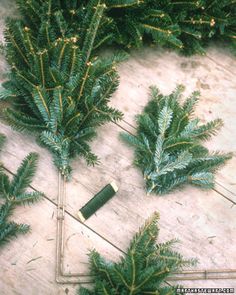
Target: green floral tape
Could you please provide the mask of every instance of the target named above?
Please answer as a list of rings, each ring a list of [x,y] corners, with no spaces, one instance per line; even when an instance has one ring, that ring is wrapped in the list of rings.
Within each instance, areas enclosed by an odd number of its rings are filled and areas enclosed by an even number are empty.
[[[86,204],[79,210],[78,215],[79,219],[83,222],[91,216],[109,200],[115,195],[118,190],[118,187],[114,181],[107,185],[99,192]]]

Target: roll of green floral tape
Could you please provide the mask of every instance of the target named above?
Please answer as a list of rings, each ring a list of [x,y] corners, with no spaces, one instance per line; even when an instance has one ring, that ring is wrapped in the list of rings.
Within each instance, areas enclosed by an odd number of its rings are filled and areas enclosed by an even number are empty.
[[[118,187],[114,181],[107,185],[99,192],[86,204],[79,210],[78,215],[79,219],[83,222],[89,218],[91,216],[109,200],[115,195],[118,190]]]

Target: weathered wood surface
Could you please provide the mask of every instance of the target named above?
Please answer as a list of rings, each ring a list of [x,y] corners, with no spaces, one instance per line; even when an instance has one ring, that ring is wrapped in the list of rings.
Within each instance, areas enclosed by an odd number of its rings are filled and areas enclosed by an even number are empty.
[[[196,112],[204,122],[220,116],[226,123],[218,135],[206,144],[212,150],[232,151],[235,156],[236,146],[235,140],[236,130],[235,125],[236,105],[235,98],[236,86],[235,79],[236,60],[226,49],[210,48],[206,56],[182,57],[175,53],[158,50],[154,48],[132,53],[128,61],[120,65],[121,84],[113,99],[112,104],[124,112],[125,116],[120,125],[110,124],[99,129],[97,139],[91,144],[101,160],[101,165],[93,168],[86,166],[83,160],[73,161],[74,174],[67,186],[66,228],[64,265],[66,273],[87,273],[88,265],[87,254],[89,249],[94,247],[106,257],[113,260],[117,259],[127,247],[130,239],[151,213],[156,210],[161,213],[160,228],[160,242],[176,237],[181,240],[180,251],[188,257],[197,257],[199,261],[198,269],[236,268],[236,225],[235,221],[236,209],[234,205],[236,201],[235,157],[222,169],[218,172],[216,190],[204,191],[190,186],[163,197],[146,196],[141,173],[132,165],[133,151],[118,139],[122,128],[135,133],[135,114],[141,112],[148,99],[148,87],[153,84],[158,86],[163,93],[169,93],[180,83],[186,85],[186,95],[197,89],[201,91],[202,95]],[[0,258],[0,294],[6,295],[17,294],[75,294],[76,285],[59,285],[55,283],[55,251],[56,229],[57,172],[52,163],[51,155],[47,151],[36,144],[33,137],[17,133],[1,122],[0,131],[9,137],[0,158],[6,168],[13,173],[27,153],[35,151],[41,155],[38,171],[33,183],[33,188],[44,192],[48,198],[34,206],[18,208],[14,217],[17,221],[30,223],[33,231],[26,236],[20,237],[1,249]],[[77,212],[92,196],[112,179],[116,180],[120,188],[118,194],[83,225],[77,220]],[[183,282],[184,286],[201,287],[236,287],[235,280]],[[1,58],[0,67],[4,71],[6,67]],[[1,1],[5,6],[9,3]]]

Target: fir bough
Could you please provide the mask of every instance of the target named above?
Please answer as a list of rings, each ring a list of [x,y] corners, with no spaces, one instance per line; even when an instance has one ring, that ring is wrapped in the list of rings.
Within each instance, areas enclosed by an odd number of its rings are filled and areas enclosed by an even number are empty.
[[[39,200],[44,195],[40,192],[35,191],[31,192],[26,192],[26,190],[30,184],[35,173],[38,157],[38,155],[34,153],[30,153],[22,162],[15,175],[11,181],[8,176],[8,175],[3,172],[3,169],[1,169],[0,176],[0,237],[0,246],[15,237],[19,234],[25,234],[30,230],[30,226],[26,224],[17,224],[16,222],[8,220],[13,213],[15,208],[20,205],[31,204]],[[5,137],[1,135],[0,138],[1,147],[5,140]]]
[[[166,194],[179,186],[187,183],[204,188],[209,189],[214,187],[214,172],[231,157],[231,153],[225,154],[218,152],[211,152],[201,144],[215,134],[222,125],[222,120],[218,119],[209,122],[205,124],[200,124],[199,118],[194,118],[193,113],[195,105],[198,101],[199,93],[195,92],[181,104],[180,99],[183,91],[183,87],[179,85],[174,92],[166,96],[162,95],[156,87],[151,87],[151,99],[145,108],[143,113],[137,116],[137,132],[136,136],[126,133],[122,133],[121,136],[124,140],[135,148],[135,165],[141,169],[146,183],[146,189],[148,193]]]
[[[169,47],[175,48],[189,54],[192,53],[204,53],[204,47],[212,40],[222,40],[235,47],[236,23],[236,6],[233,0],[218,1],[210,0],[191,1],[155,0],[104,0],[100,2],[106,5],[105,13],[102,18],[101,25],[94,46],[95,50],[103,44],[110,44],[115,43],[123,46],[127,48],[134,47],[140,47],[144,41],[152,42]],[[24,18],[25,23],[30,25],[36,33],[42,22],[45,24],[42,27],[41,31],[46,30],[51,26],[55,29],[49,34],[57,38],[64,34],[85,34],[88,23],[88,15],[92,13],[97,1],[57,0],[34,0],[28,1],[22,0],[18,0],[19,7]]]
[[[133,46],[138,47],[142,45],[144,40],[149,40],[155,43],[169,47],[175,48],[189,54],[194,53],[204,53],[204,47],[212,40],[222,40],[235,47],[236,23],[236,8],[235,1],[231,0],[222,1],[208,0],[192,1],[154,0],[106,0],[108,8],[107,14],[113,21],[115,30],[114,35],[114,40],[119,43],[129,47]]]
[[[18,7],[23,25],[30,28],[35,39],[42,41],[38,45],[43,47],[47,44],[59,38],[68,38],[77,36],[77,45],[83,44],[90,26],[91,24],[91,19],[97,9],[98,5],[102,7],[102,10],[106,10],[106,5],[104,1],[98,0],[85,0],[80,1],[74,0],[68,0],[64,1],[56,0],[32,0],[28,1],[22,0],[17,0]],[[102,44],[110,42],[112,38],[111,21],[106,15],[100,13],[99,30],[94,30],[94,39],[93,50],[99,48]]]
[[[172,249],[177,240],[171,240],[164,243],[157,243],[156,239],[157,239],[159,231],[157,224],[159,216],[156,212],[151,218],[147,220],[145,224],[135,236],[131,242],[126,254],[122,257],[120,261],[116,263],[107,261],[102,257],[95,250],[90,252],[90,271],[91,275],[94,279],[94,286],[92,290],[89,290],[81,287],[78,291],[77,295],[132,295],[158,294],[165,295],[176,295],[176,289],[180,286],[168,286],[165,282],[172,273],[180,270],[184,267],[195,265],[197,260],[193,259],[184,259],[182,255]]]
[[[9,20],[5,35],[7,60],[11,67],[9,78],[3,85],[3,89],[0,94],[2,99],[10,99],[14,104],[14,108],[8,108],[5,112],[6,119],[11,126],[21,131],[27,131],[36,135],[40,143],[47,147],[53,155],[55,164],[63,175],[69,176],[71,171],[70,160],[78,155],[84,157],[88,164],[93,165],[98,162],[98,158],[91,150],[89,142],[96,134],[96,128],[104,123],[121,119],[122,113],[108,105],[111,97],[119,83],[119,77],[115,65],[126,57],[122,52],[106,58],[99,58],[92,54],[105,7],[100,1],[92,1],[88,5],[94,5],[92,10],[86,10],[86,30],[71,32],[67,25],[59,17],[56,24],[49,19],[50,12],[38,16],[35,7],[32,12],[28,6],[25,13],[32,14],[32,18],[27,18],[31,27],[25,26],[24,20],[14,21]],[[39,27],[35,27],[34,22],[40,17]],[[50,10],[49,2],[45,1],[45,5]],[[37,6],[35,2],[27,1],[27,5],[31,3]]]

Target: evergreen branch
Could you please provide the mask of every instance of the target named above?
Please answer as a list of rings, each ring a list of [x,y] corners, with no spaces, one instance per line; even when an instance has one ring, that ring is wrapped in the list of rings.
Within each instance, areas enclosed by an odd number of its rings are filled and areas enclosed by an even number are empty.
[[[11,182],[9,178],[3,171],[0,174],[0,197],[4,199],[4,203],[1,203],[0,208],[0,245],[1,245],[7,242],[12,238],[17,236],[19,234],[24,234],[28,232],[30,228],[29,225],[23,224],[18,224],[12,221],[7,220],[12,215],[15,208],[18,205],[30,204],[40,200],[43,195],[42,193],[36,191],[27,193],[25,190],[30,184],[32,177],[35,172],[36,168],[37,154],[31,153],[24,159],[21,165],[18,169]],[[0,144],[3,140],[4,136],[0,136]]]
[[[32,204],[41,200],[44,195],[43,193],[37,191],[35,192],[30,192],[18,194],[12,201],[14,205],[17,204]]]
[[[104,294],[115,295],[122,294],[126,295],[137,294],[176,294],[176,288],[181,286],[166,286],[165,281],[174,272],[180,270],[184,266],[192,266],[196,264],[196,260],[190,259],[185,259],[177,252],[172,249],[175,240],[172,240],[163,244],[156,243],[159,231],[157,225],[159,218],[159,214],[155,212],[134,237],[130,243],[127,253],[117,262],[109,262],[104,259],[94,250],[90,252],[89,256],[90,268],[90,272],[94,279],[94,284],[93,289],[90,290],[80,287],[77,294],[90,294],[94,295],[99,294]],[[160,248],[160,252],[156,250]],[[148,261],[147,265],[147,257],[149,257]]]
[[[95,128],[108,122],[120,120],[123,115],[114,108],[107,106],[119,83],[119,77],[115,65],[124,58],[124,54],[119,53],[111,57],[100,58],[94,56],[95,52],[94,47],[105,42],[113,33],[107,31],[106,25],[110,23],[110,19],[103,15],[107,5],[99,0],[91,0],[87,2],[76,3],[59,1],[56,5],[54,0],[38,2],[32,1],[26,5],[23,0],[18,0],[22,18],[15,26],[12,20],[6,33],[7,47],[7,59],[11,68],[9,79],[3,86],[3,90],[0,94],[0,98],[14,100],[14,107],[5,111],[6,119],[12,127],[21,131],[28,131],[36,134],[53,155],[55,165],[67,176],[70,170],[70,160],[77,155],[84,156],[88,164],[95,164],[99,159],[92,153],[88,143],[96,134]],[[29,62],[30,67],[26,66],[24,61],[14,43],[19,44],[23,53]],[[7,35],[9,30],[14,39]]]
[[[9,125],[13,127],[15,129],[21,131],[26,131],[33,132],[33,133],[37,132],[37,133],[45,129],[45,128],[42,124],[41,126],[39,120],[33,117],[30,117],[26,115],[23,113],[16,111],[13,109],[7,108],[3,112]]]
[[[135,6],[141,3],[143,1],[137,0],[127,0],[129,1],[123,0],[118,0],[120,1],[112,0],[108,0],[107,4],[109,8],[125,8]]]
[[[8,29],[7,33],[7,37],[9,37],[11,42],[13,45],[17,50],[23,59],[25,63],[29,66],[30,66],[30,65],[27,59],[21,49],[18,45],[14,38],[14,37]]]
[[[159,130],[161,136],[164,137],[166,131],[169,127],[170,126],[173,114],[172,110],[169,108],[165,106],[160,112],[158,120]]]
[[[33,96],[35,103],[36,104],[38,109],[42,116],[46,123],[47,122],[48,122],[50,118],[50,115],[46,100],[44,96],[43,90],[39,87],[36,87],[34,92],[34,96]]]
[[[0,173],[0,197],[2,197],[6,199],[10,198],[9,197],[10,187],[10,182],[9,178],[6,174]]]
[[[155,87],[152,87],[151,95],[151,99],[145,108],[143,113],[137,117],[137,132],[136,136],[125,133],[120,134],[122,139],[135,148],[135,157],[134,164],[142,170],[146,184],[146,189],[148,193],[164,194],[169,192],[175,188],[186,183],[190,183],[205,188],[212,188],[214,184],[214,174],[219,167],[233,156],[229,154],[210,153],[205,147],[201,145],[201,141],[205,140],[216,134],[216,132],[222,124],[222,120],[218,119],[199,126],[200,119],[191,119],[195,105],[198,100],[199,93],[195,92],[180,106],[179,99],[183,90],[180,86],[171,94],[167,96],[162,96]]]
[[[177,2],[167,1],[134,0],[111,0],[101,1],[83,1],[75,3],[67,4],[60,1],[52,1],[50,10],[47,3],[34,3],[30,5],[20,2],[19,7],[23,15],[24,22],[35,31],[37,37],[37,28],[41,26],[45,36],[43,39],[49,47],[51,43],[59,38],[80,33],[82,42],[86,40],[86,30],[89,26],[94,9],[102,5],[106,5],[104,12],[99,25],[99,30],[95,33],[96,29],[90,31],[90,40],[94,39],[92,33],[96,34],[93,46],[94,49],[100,46],[115,43],[127,48],[140,46],[144,43],[146,39],[168,47],[173,47],[188,54],[197,53],[204,53],[204,47],[212,40],[222,40],[234,45],[235,19],[236,12],[234,8],[234,1],[225,1],[221,2],[217,1],[183,1]]]
[[[201,126],[196,130],[195,131],[194,137],[195,137],[201,140],[206,140],[210,138],[212,136],[216,135],[218,131],[223,125],[223,121],[220,119],[216,119],[216,120],[209,122],[206,124]]]
[[[10,190],[12,196],[16,196],[22,194],[27,187],[28,187],[31,182],[36,170],[36,166],[38,161],[38,154],[34,153],[30,153],[23,161],[17,171],[16,174],[13,179]]]
[[[90,25],[88,29],[88,33],[86,36],[83,46],[82,52],[86,53],[86,57],[84,61],[86,65],[88,63],[90,58],[93,47],[94,41],[100,24],[104,9],[106,8],[106,5],[104,4],[100,4],[100,1],[98,1],[98,3],[95,9],[95,12],[91,21]]]
[[[15,237],[19,234],[26,234],[30,229],[29,225],[23,224],[18,224],[14,222],[9,222],[5,224],[3,228],[3,226],[1,226],[0,235],[0,246],[4,244],[5,243],[9,242],[11,238]]]

